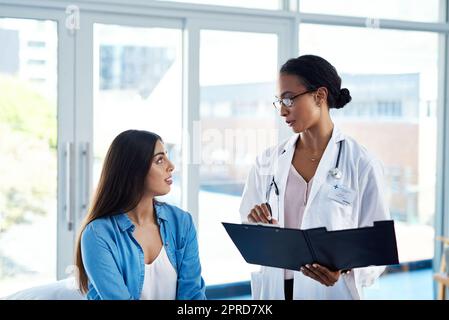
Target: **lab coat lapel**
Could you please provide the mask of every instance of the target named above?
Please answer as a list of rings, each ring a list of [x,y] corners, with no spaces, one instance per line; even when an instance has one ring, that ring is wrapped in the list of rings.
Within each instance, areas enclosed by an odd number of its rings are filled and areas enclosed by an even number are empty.
[[[333,133],[331,137],[320,161],[313,179],[312,187],[310,191],[309,197],[306,204],[305,213],[306,213],[313,202],[314,199],[324,183],[325,183],[330,170],[335,167],[338,150],[338,146],[337,143],[343,138],[339,129],[334,125]]]
[[[275,180],[279,188],[279,195],[280,199],[279,204],[279,225],[283,227],[285,219],[284,218],[284,203],[285,193],[288,175],[295,149],[295,145],[298,138],[300,134],[294,134],[288,141],[280,152],[275,167]]]

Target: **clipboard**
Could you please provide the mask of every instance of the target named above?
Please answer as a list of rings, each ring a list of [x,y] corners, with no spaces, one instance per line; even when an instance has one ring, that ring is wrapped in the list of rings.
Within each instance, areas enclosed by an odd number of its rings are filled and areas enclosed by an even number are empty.
[[[230,237],[247,263],[280,268],[299,271],[300,267],[307,264],[318,263],[334,271],[352,269],[362,267],[399,264],[398,252],[393,220],[375,221],[372,227],[329,231],[325,227],[310,229],[293,229],[269,226],[258,224],[244,224],[222,223]]]

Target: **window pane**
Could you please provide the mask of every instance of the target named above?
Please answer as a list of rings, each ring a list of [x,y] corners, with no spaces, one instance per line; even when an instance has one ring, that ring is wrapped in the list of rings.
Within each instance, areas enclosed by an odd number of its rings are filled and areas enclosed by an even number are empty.
[[[376,1],[366,0],[341,0],[337,1],[329,0],[300,0],[300,11],[308,13],[328,14],[348,16],[356,16],[378,18],[416,21],[429,22],[437,22],[441,20],[439,13],[439,6],[440,0],[431,0],[427,1],[417,0],[380,0]]]
[[[97,184],[106,152],[115,137],[123,131],[130,129],[137,129],[155,132],[161,136],[169,153],[169,157],[174,163],[176,167],[173,177],[174,182],[170,193],[160,199],[169,203],[180,206],[180,181],[181,167],[180,163],[182,114],[182,36],[181,30],[156,28],[139,28],[114,25],[107,25],[95,24],[94,29],[94,68],[95,72],[94,93],[94,186]]]
[[[395,221],[400,262],[432,259],[434,235],[433,220],[435,208],[436,154],[437,123],[436,119],[438,76],[437,71],[438,35],[430,33],[322,26],[302,24],[300,30],[300,54],[316,54],[328,59],[340,73],[342,78],[342,86],[349,89],[353,98],[351,102],[341,110],[332,110],[332,117],[345,133],[353,137],[379,158],[384,164],[387,187],[386,193],[388,198],[392,217]],[[339,46],[341,38],[345,38],[345,46]]]
[[[56,235],[57,187],[57,93],[56,85],[57,77],[57,26],[55,22],[17,19],[0,19],[0,42],[2,46],[0,54],[0,223],[0,298],[31,286],[38,285],[56,280]]]
[[[230,6],[235,7],[241,7],[259,9],[271,9],[275,10],[280,9],[281,2],[278,0],[266,0],[262,1],[258,0],[163,0],[166,1],[178,2],[187,3],[204,4],[209,5]]]
[[[272,104],[276,87],[274,82],[277,72],[277,35],[264,34],[201,30],[200,64],[201,105],[200,103],[202,160],[200,168],[199,220],[199,231],[200,253],[203,266],[203,274],[207,284],[211,284],[249,280],[251,270],[258,268],[246,263],[227,234],[221,222],[231,222],[240,223],[239,207],[244,184],[249,171],[257,155],[277,142],[277,133],[275,124],[276,112]]]

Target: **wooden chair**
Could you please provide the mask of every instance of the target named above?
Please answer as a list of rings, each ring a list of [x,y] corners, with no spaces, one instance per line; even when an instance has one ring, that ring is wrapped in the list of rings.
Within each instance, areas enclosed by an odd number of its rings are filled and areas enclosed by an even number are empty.
[[[438,288],[438,293],[437,300],[446,300],[446,289],[449,288],[449,269],[447,264],[447,260],[449,260],[449,246],[449,238],[441,237],[437,237],[437,241],[438,240],[443,242],[443,251],[441,259],[440,268],[440,272],[434,274],[433,278],[437,282]]]

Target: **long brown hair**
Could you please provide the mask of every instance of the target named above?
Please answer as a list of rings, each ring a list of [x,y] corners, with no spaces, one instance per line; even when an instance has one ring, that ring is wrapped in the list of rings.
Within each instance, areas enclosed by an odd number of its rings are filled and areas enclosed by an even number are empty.
[[[145,182],[145,178],[151,166],[153,156],[156,144],[158,140],[162,142],[162,139],[156,134],[151,132],[138,130],[128,130],[119,134],[113,141],[107,153],[103,166],[99,182],[89,211],[82,224],[77,238],[75,250],[75,265],[77,268],[77,278],[80,291],[85,294],[88,292],[88,278],[82,261],[81,242],[82,233],[88,224],[94,220],[103,217],[110,216],[130,211],[136,207],[141,199],[143,194]]]

